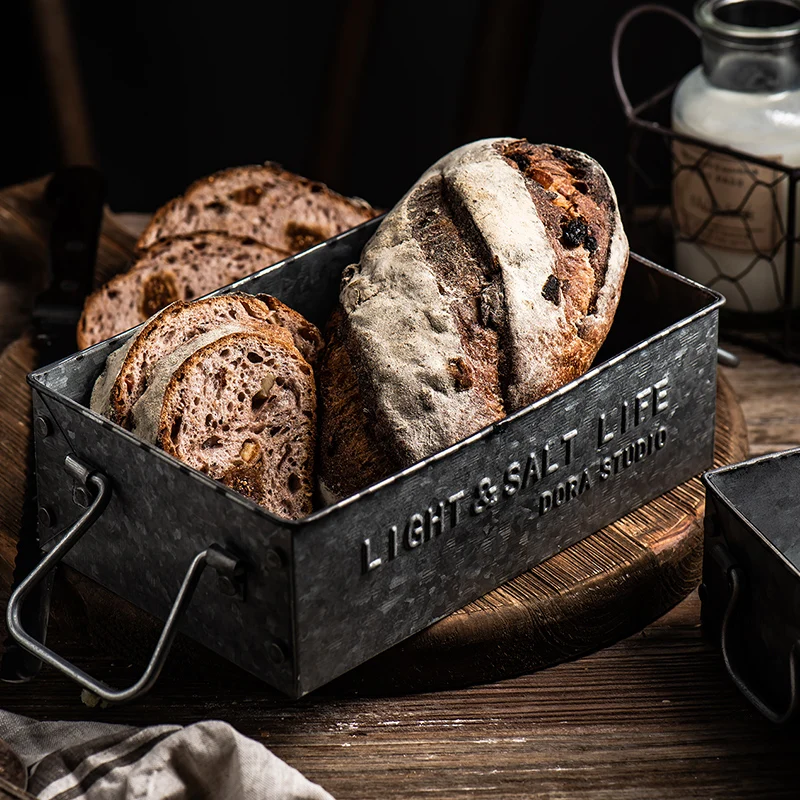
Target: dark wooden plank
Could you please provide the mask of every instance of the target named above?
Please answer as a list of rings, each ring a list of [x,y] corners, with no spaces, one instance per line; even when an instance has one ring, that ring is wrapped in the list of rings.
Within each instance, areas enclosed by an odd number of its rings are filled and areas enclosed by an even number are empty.
[[[378,5],[374,0],[348,0],[343,6],[335,40],[335,51],[332,59],[317,139],[319,143],[314,175],[319,179],[333,186],[341,184],[353,129],[356,124],[358,103],[363,87],[366,64],[369,53]]]
[[[55,125],[58,129],[63,163],[71,165],[87,165],[96,163],[92,134],[70,21],[67,5],[63,0],[32,0],[31,4],[37,30],[43,68],[47,82]]]
[[[486,137],[518,134],[520,125],[519,111],[522,107],[538,30],[537,24],[542,4],[536,0],[485,0],[481,3],[470,55],[461,89],[461,105],[454,146]]]
[[[578,797],[582,798],[797,797],[800,777],[795,766],[800,739],[799,729],[772,727],[747,705],[728,681],[718,652],[701,638],[698,626],[699,605],[694,595],[677,610],[637,635],[591,656],[531,675],[465,690],[391,698],[333,697],[317,694],[293,704],[264,689],[256,680],[225,671],[199,676],[174,661],[152,695],[133,706],[90,710],[79,705],[75,685],[51,673],[28,685],[0,687],[0,706],[39,718],[92,719],[139,724],[162,722],[187,723],[208,718],[222,718],[261,742],[340,798],[409,797]],[[92,660],[89,666],[123,676],[125,665]]]

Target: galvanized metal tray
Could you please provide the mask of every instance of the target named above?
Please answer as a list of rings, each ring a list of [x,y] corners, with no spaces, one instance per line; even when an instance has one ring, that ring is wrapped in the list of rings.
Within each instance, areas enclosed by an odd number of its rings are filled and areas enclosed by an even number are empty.
[[[14,596],[7,615],[17,641],[103,698],[120,702],[147,690],[159,672],[178,622],[187,634],[291,696],[299,698],[698,473],[711,464],[713,451],[719,295],[633,255],[612,331],[591,370],[567,386],[457,444],[342,501],[295,522],[275,516],[87,409],[88,396],[108,354],[127,339],[129,332],[29,375],[34,398],[38,487],[43,511],[40,535],[48,554],[41,569]],[[96,681],[23,633],[15,618],[27,590],[63,558],[66,563],[168,623],[145,674],[136,685],[118,691]],[[322,326],[336,301],[341,269],[355,261],[380,220],[374,220],[221,290],[273,294]],[[217,581],[199,577],[207,563],[217,570]]]
[[[797,715],[800,704],[800,533],[797,526],[800,515],[800,448],[763,456],[708,472],[704,476],[707,493],[702,591],[702,624],[719,641],[728,674],[745,697],[766,717],[776,723],[785,722]]]

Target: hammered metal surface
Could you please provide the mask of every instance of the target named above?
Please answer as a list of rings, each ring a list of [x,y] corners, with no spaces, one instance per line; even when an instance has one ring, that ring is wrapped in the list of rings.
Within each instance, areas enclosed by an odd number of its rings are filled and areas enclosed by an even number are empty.
[[[163,618],[192,555],[215,542],[242,557],[248,566],[244,601],[222,595],[209,574],[201,581],[183,628],[189,635],[290,695],[299,696],[325,683],[708,467],[713,453],[718,296],[633,256],[613,329],[591,372],[550,396],[454,446],[350,498],[299,521],[281,520],[86,409],[90,389],[110,350],[121,344],[129,333],[32,374],[36,411],[52,420],[56,434],[37,441],[37,476],[42,497],[60,521],[43,536],[45,540],[80,511],[62,463],[69,452],[95,465],[113,480],[114,496],[104,516],[69,555],[69,564],[141,607]],[[272,293],[322,326],[334,303],[341,270],[355,260],[379,221],[374,221],[222,290]]]

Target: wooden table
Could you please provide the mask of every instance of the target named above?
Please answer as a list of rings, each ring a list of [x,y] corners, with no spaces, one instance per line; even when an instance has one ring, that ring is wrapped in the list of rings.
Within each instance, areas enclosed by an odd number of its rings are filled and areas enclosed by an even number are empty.
[[[79,704],[77,687],[49,670],[33,683],[15,686],[0,684],[0,707],[39,718],[62,719],[89,718],[142,725],[220,718],[260,741],[338,798],[483,797],[633,798],[800,797],[800,727],[775,728],[751,709],[728,680],[718,651],[703,638],[699,624],[699,603],[696,594],[639,634],[591,656],[532,675],[464,690],[396,698],[327,697],[323,692],[294,703],[274,694],[257,680],[212,657],[198,664],[173,657],[154,691],[141,703],[110,709],[89,709]],[[740,397],[749,426],[754,455],[800,444],[800,367],[785,365],[734,347],[743,359],[739,369],[725,371]],[[67,654],[120,683],[133,676],[130,665],[94,655],[71,632],[52,632]]]

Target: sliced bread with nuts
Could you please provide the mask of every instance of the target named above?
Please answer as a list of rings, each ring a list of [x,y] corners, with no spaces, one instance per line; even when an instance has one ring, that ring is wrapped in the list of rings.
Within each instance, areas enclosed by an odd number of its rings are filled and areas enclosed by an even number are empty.
[[[181,197],[174,199],[159,210],[141,236],[137,246],[148,247],[161,238],[202,230],[220,230],[238,236],[252,237],[270,247],[296,253],[370,219],[379,213],[363,200],[345,197],[334,192],[324,185],[291,173],[272,163],[223,170],[193,183]]]
[[[289,254],[284,251],[269,247],[251,238],[238,237],[219,232],[204,231],[165,239],[138,253],[127,272],[118,275],[87,298],[77,330],[78,347],[83,349],[137,325],[176,300],[191,300],[276,263]]]
[[[152,318],[128,344],[111,354],[107,361],[105,370],[97,380],[92,394],[91,407],[126,428],[132,426],[131,411],[150,383],[152,370],[162,359],[199,336],[216,330],[223,325],[235,325],[242,330],[249,329],[262,330],[266,326],[284,328],[305,360],[310,364],[314,364],[322,347],[322,338],[317,328],[292,309],[271,296],[261,295],[257,297],[241,294],[232,294],[198,300],[192,303],[180,302],[174,303]]]
[[[316,328],[283,304],[269,296],[227,295],[189,303],[177,302],[155,316],[128,344],[111,354],[93,390],[90,407],[132,430],[136,435],[238,491],[277,514],[295,518],[312,511],[313,470],[316,439],[316,386],[311,362],[316,361],[323,340]]]
[[[341,329],[358,388],[349,401],[326,412],[320,441],[326,442],[345,426],[344,419],[366,415],[366,421],[353,424],[372,430],[393,471],[445,448],[581,375],[591,364],[613,320],[628,260],[628,248],[612,185],[597,161],[577,151],[512,139],[488,139],[459,148],[432,166],[386,217],[362,253],[360,263],[345,270],[340,295],[344,316]],[[325,459],[321,481],[333,487],[351,467],[344,457]],[[344,386],[348,380],[341,372],[322,366],[322,374]],[[320,389],[324,397],[333,389],[324,384]]]
[[[280,326],[266,326],[260,330],[237,330],[237,325],[225,325],[195,338],[158,362],[148,388],[132,408],[133,432],[192,467],[217,480],[277,514],[292,519],[311,513],[316,433],[316,391],[313,370],[297,350],[288,331]]]

